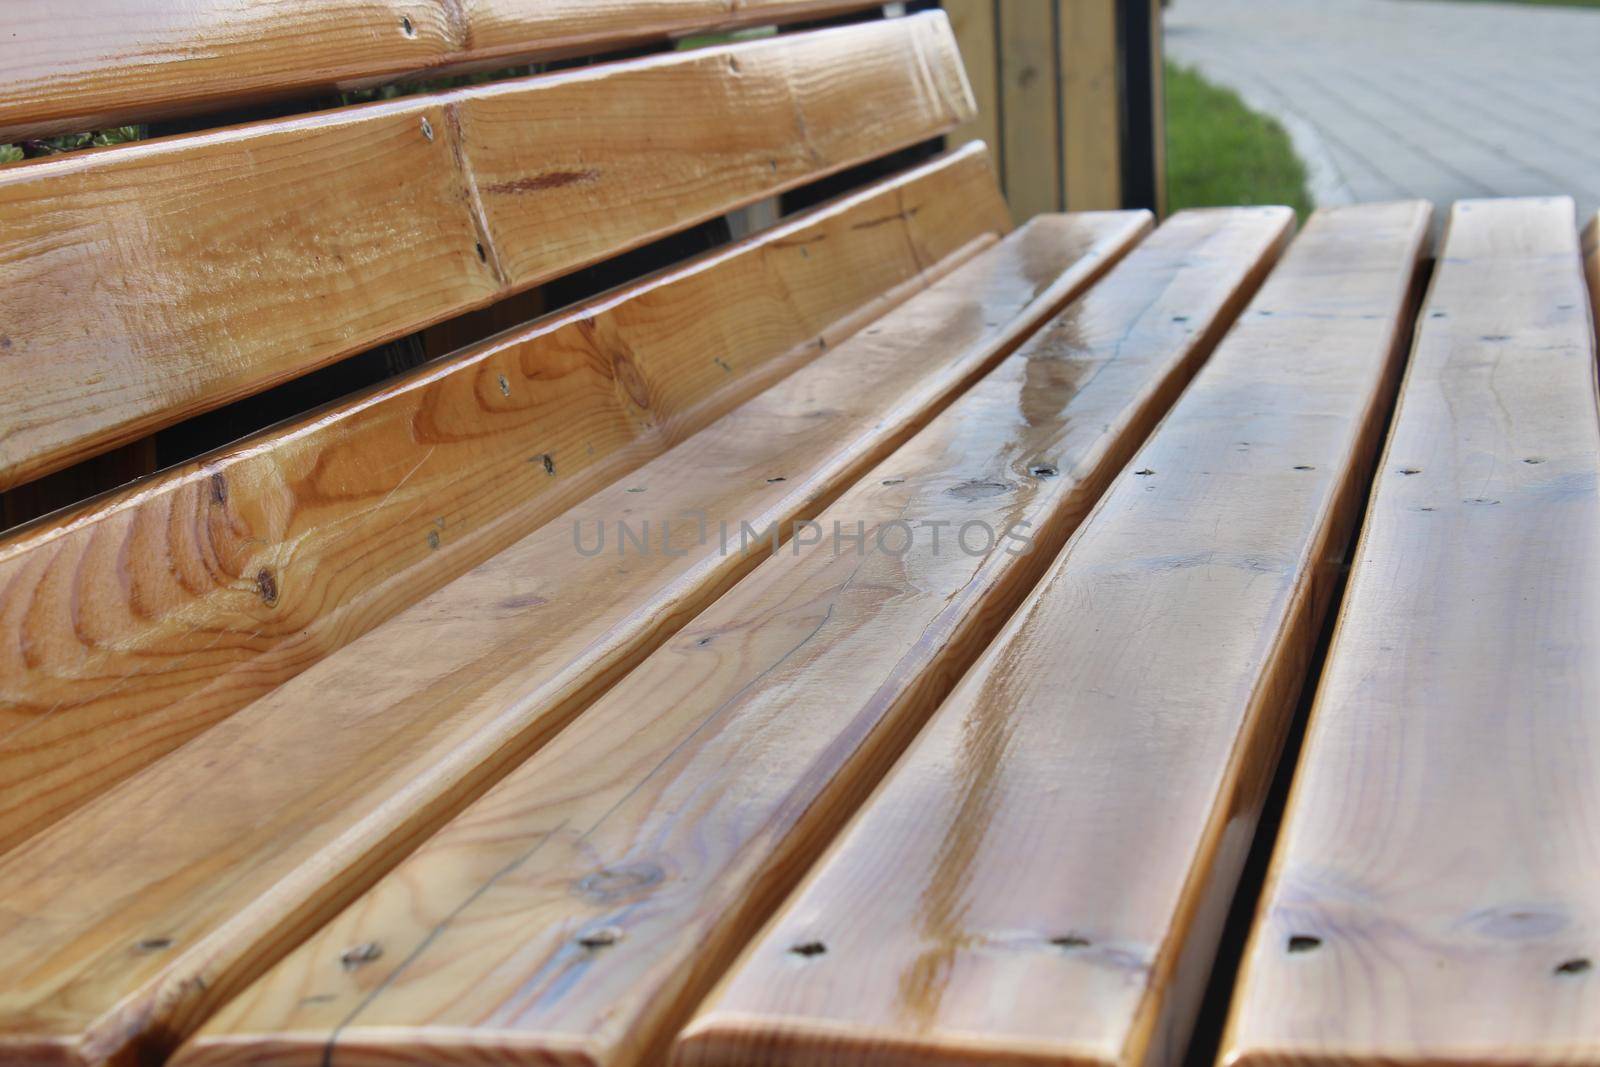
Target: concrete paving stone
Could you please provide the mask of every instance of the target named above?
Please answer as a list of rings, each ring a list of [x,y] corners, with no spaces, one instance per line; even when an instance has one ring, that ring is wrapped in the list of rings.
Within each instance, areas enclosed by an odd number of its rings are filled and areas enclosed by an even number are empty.
[[[1572,194],[1585,220],[1600,206],[1600,10],[1440,0],[1175,0],[1165,16],[1168,56],[1239,92],[1249,105],[1281,120],[1312,173],[1312,194],[1320,203],[1426,195],[1443,211],[1457,198],[1496,196]]]

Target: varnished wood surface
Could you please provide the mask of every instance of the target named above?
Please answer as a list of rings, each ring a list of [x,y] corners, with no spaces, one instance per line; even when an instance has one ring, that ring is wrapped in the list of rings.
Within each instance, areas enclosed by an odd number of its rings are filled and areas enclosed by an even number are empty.
[[[1600,1060],[1600,525],[1600,447],[1594,340],[1570,199],[1458,202],[1419,322],[1418,338],[1323,677],[1236,997],[1223,1055],[1230,1064],[1570,1064]]]
[[[851,825],[687,1027],[676,1052],[678,1065],[1167,1064],[1179,1062],[1337,565],[1352,530],[1402,359],[1414,275],[1430,217],[1426,204],[1406,203],[1330,209],[1316,214],[1216,353],[1017,612]]]
[[[0,1060],[77,1064],[126,1063],[160,1053],[540,743],[761,558],[693,542],[695,511],[755,527],[811,513],[889,451],[1118,257],[1148,227],[1148,215],[1128,213],[1043,219],[955,272],[715,423],[109,791],[0,859]],[[582,556],[574,535],[620,519],[653,520],[652,550]],[[660,550],[661,518],[675,519],[671,554]],[[737,358],[737,348],[703,351],[705,358]],[[432,526],[421,514],[413,520],[418,537]],[[548,477],[541,461],[527,477]]]
[[[470,349],[373,393],[250,439],[0,542],[0,851],[126,776],[725,412],[929,282],[975,243],[1009,226],[988,160],[979,146],[906,173],[729,248]]]
[[[970,98],[946,18],[931,14],[656,57],[0,167],[0,344],[8,385],[0,395],[0,489],[15,485],[178,420],[827,173],[939,134],[970,114]]]
[[[0,70],[0,142],[31,136],[102,128],[284,96],[377,82],[408,74],[604,50],[685,33],[825,15],[872,6],[859,0],[515,0],[473,0],[469,3],[418,3],[401,0],[275,0],[245,3],[238,0],[186,0],[157,4],[142,0],[9,0],[0,11],[0,37],[6,42],[8,62]]]
[[[621,1065],[661,1062],[673,1030],[780,894],[990,638],[1173,399],[1265,274],[1293,221],[1285,208],[1186,213],[1159,229],[1084,296],[818,517],[824,539],[767,561],[627,677],[561,735],[227,1009],[177,1060],[181,1066],[263,1063],[352,1065],[387,1063],[471,1064],[479,1058]],[[385,957],[355,972],[338,964],[346,945],[380,943]],[[835,522],[870,538],[864,552],[830,540]],[[995,536],[1010,527],[1032,543]],[[584,947],[601,930],[612,944]]]

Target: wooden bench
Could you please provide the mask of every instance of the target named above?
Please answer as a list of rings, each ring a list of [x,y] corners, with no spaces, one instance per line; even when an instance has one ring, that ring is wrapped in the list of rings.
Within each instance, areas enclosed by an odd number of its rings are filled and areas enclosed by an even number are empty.
[[[0,488],[25,493],[171,433],[290,406],[402,339],[435,357],[0,535],[0,1062],[70,1067],[540,1063],[593,1065],[1156,1064],[1184,1059],[1213,975],[1262,811],[1400,393],[1402,398],[1222,1052],[1232,1062],[1548,1061],[1600,1052],[1594,1021],[1590,677],[1599,647],[1594,326],[1569,202],[1460,205],[1411,345],[1428,259],[1425,204],[1325,209],[1302,228],[1280,207],[1040,215],[1013,230],[986,147],[940,143],[973,109],[947,18],[836,0],[534,0],[496,5],[300,4],[210,30],[152,11],[69,34],[58,7],[28,0],[9,14],[28,55],[0,76],[0,131],[33,133],[291,99],[316,90],[572,55],[604,61],[0,166]],[[712,247],[689,236],[748,206],[803,192],[810,204]],[[681,36],[775,24],[773,35],[665,49]],[[562,299],[595,265],[611,286]]]

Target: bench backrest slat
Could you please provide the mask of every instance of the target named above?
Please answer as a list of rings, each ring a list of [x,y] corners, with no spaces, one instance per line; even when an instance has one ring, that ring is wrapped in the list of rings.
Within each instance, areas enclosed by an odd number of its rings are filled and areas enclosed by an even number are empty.
[[[970,112],[970,97],[945,17],[931,14],[663,56],[14,165],[0,170],[0,343],[7,387],[0,395],[0,489],[38,476],[186,417],[827,173],[938,135]]]
[[[0,540],[0,848],[56,817],[523,535],[590,492],[680,440],[927,281],[928,273],[973,242],[1005,231],[1008,216],[985,151],[979,145],[857,193],[731,247],[467,350],[380,389],[257,436]]]
[[[429,73],[600,51],[690,33],[829,15],[876,6],[862,0],[703,0],[494,0],[488,3],[418,3],[413,0],[315,0],[229,5],[226,18],[197,18],[191,5],[150,3],[146,0],[80,0],[69,7],[58,0],[7,0],[3,15],[8,62],[0,70],[0,140],[88,130]]]

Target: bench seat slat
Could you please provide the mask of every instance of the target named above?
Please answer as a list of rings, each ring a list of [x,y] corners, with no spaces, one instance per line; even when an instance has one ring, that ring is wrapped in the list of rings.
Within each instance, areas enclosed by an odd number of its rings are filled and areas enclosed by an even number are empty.
[[[0,141],[124,125],[279,97],[376,83],[406,74],[475,68],[610,49],[685,34],[836,14],[878,5],[860,0],[591,0],[474,0],[470,3],[417,3],[412,0],[362,0],[358,3],[306,0],[225,6],[216,17],[199,17],[194,6],[152,4],[144,0],[83,0],[68,7],[55,0],[7,0],[5,15],[8,62],[0,75]]]
[[[1324,210],[1312,218],[1237,325],[1001,634],[938,712],[866,807],[687,1027],[676,1051],[678,1065],[1178,1064],[1341,554],[1354,525],[1402,362],[1413,285],[1430,212],[1425,204],[1403,203]]]
[[[0,349],[8,384],[0,396],[0,489],[16,485],[166,425],[833,171],[938,135],[971,113],[971,101],[946,18],[931,14],[656,57],[0,167]]]
[[[1263,275],[1292,223],[1285,208],[1189,213],[1164,225],[1067,310],[819,516],[823,530],[864,524],[865,552],[823,541],[769,560],[683,630],[556,739],[231,1006],[176,1059],[178,1067],[247,1063],[318,1064],[330,1046],[336,1062],[420,1061],[464,1065],[482,1056],[614,1066],[660,1062],[673,1029],[781,892],[996,629],[1174,397]],[[382,943],[385,957],[345,974],[336,959],[347,944]],[[1000,533],[1011,528],[1034,538],[1032,552]],[[937,549],[929,533],[935,521],[949,524]],[[613,938],[611,946],[585,947],[593,936]]]
[[[1596,348],[1570,199],[1460,201],[1455,207],[1419,324],[1415,349],[1326,667],[1235,998],[1223,1056],[1232,1064],[1567,1064],[1600,1060],[1600,791],[1600,417],[1597,413]]]
[[[734,407],[882,312],[1010,224],[982,147],[960,151],[716,252],[442,360],[382,389],[262,434],[0,541],[0,852],[88,799]]]
[[[695,509],[763,525],[808,514],[884,455],[1098,275],[1149,227],[1147,214],[1131,212],[1038,220],[715,423],[22,844],[0,862],[0,1058],[91,1065],[161,1052],[524,756],[760,559],[720,553],[714,540],[683,553],[580,556],[572,526],[646,512],[681,517]],[[432,524],[426,513],[413,520],[417,537]]]

